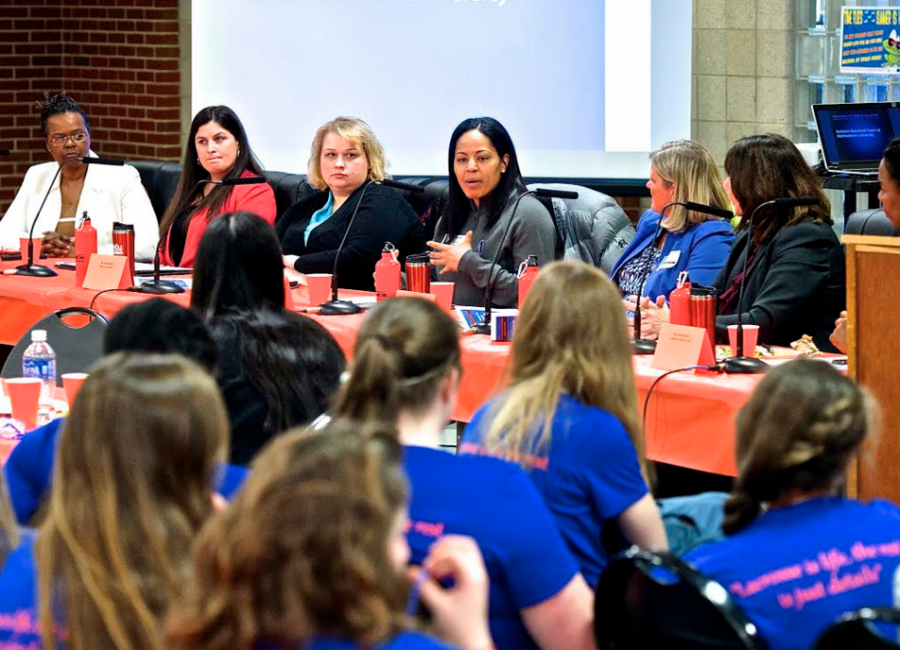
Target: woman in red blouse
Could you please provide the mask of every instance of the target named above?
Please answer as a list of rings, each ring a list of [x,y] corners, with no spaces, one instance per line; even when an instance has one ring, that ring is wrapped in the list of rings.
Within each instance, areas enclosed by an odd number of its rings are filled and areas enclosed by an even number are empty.
[[[193,120],[183,160],[183,169],[175,195],[161,221],[160,232],[165,241],[162,247],[161,259],[164,264],[186,267],[193,267],[197,246],[210,220],[220,214],[238,211],[247,211],[258,215],[273,226],[276,215],[276,204],[273,190],[267,183],[227,186],[216,184],[226,179],[261,176],[263,169],[250,147],[244,127],[233,110],[225,106],[213,106],[202,109]]]

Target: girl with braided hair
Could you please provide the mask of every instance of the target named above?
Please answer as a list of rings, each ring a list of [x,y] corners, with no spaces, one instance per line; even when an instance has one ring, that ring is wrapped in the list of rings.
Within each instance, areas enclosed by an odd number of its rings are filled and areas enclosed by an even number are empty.
[[[878,409],[868,392],[821,360],[798,360],[773,369],[763,380],[737,416],[738,477],[725,507],[725,540],[699,548],[686,557],[704,573],[720,582],[736,599],[749,618],[759,627],[771,650],[809,650],[818,636],[842,614],[861,608],[894,605],[893,581],[900,559],[900,507],[878,500],[866,504],[840,495],[849,462],[877,423]]]

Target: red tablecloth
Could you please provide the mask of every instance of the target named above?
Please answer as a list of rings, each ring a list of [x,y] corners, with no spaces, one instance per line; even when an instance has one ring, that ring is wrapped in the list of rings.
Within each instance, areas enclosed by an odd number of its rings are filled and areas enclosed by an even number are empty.
[[[663,379],[655,390],[648,411],[646,438],[647,456],[651,459],[700,470],[731,475],[735,475],[734,448],[734,416],[760,379],[757,375],[708,375],[676,374]],[[13,345],[33,322],[54,310],[69,306],[88,306],[97,292],[74,288],[74,272],[61,271],[57,278],[30,278],[18,276],[0,276],[0,343]],[[475,410],[504,385],[504,372],[510,348],[508,343],[491,343],[487,336],[467,336],[461,338],[463,375],[454,416],[457,420],[468,421]],[[364,314],[332,317],[307,314],[331,331],[349,358]],[[127,304],[148,298],[141,293],[113,292],[98,296],[94,308],[110,317]],[[650,367],[650,357],[634,357],[634,371],[641,409],[650,385],[663,372]],[[309,305],[305,286],[293,290],[294,307],[300,312]],[[185,306],[189,304],[189,293],[166,297]],[[342,291],[342,295],[372,295],[353,291]],[[8,269],[16,264],[3,263]]]

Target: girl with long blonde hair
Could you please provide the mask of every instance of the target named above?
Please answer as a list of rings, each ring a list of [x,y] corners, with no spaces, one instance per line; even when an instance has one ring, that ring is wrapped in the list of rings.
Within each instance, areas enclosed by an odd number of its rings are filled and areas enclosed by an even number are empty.
[[[18,569],[18,588],[33,601],[22,609],[33,621],[37,609],[38,626],[27,626],[33,636],[39,632],[44,648],[75,650],[156,650],[162,647],[162,615],[181,589],[189,572],[189,553],[193,538],[213,509],[210,489],[216,466],[224,461],[228,443],[228,420],[216,383],[205,370],[180,356],[118,353],[105,358],[92,367],[59,437],[47,519],[38,531],[33,554],[29,552]],[[18,643],[38,641],[20,635]]]
[[[589,584],[595,584],[609,556],[600,538],[606,521],[615,521],[628,542],[658,549],[667,547],[665,533],[657,508],[647,486],[642,435],[640,429],[630,347],[618,290],[602,272],[582,262],[557,262],[543,269],[531,290],[517,324],[512,351],[509,389],[477,411],[467,430],[461,451],[498,456],[522,464],[543,496]]]

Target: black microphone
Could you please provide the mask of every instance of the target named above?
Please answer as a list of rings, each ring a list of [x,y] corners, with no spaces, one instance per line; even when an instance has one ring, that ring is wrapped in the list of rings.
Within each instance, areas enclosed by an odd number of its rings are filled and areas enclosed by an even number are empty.
[[[769,365],[755,357],[755,350],[751,350],[751,357],[746,357],[743,345],[743,312],[744,292],[747,281],[748,262],[753,244],[753,220],[758,211],[764,207],[773,206],[784,208],[790,208],[820,204],[820,197],[808,196],[806,197],[789,197],[779,198],[764,202],[755,208],[748,218],[747,227],[748,235],[737,307],[738,316],[736,349],[732,351],[734,356],[725,360],[725,372],[735,374],[757,374],[765,372],[769,369]]]
[[[35,277],[50,277],[59,275],[54,270],[46,266],[34,264],[33,235],[35,226],[41,212],[48,198],[61,171],[61,165],[58,166],[48,189],[33,221],[29,232],[28,251],[28,255],[27,264],[22,265],[15,267],[15,275]]]
[[[263,176],[257,176],[253,177],[241,177],[224,179],[221,181],[214,181],[210,180],[206,182],[211,184],[228,187],[230,186],[258,184],[266,183],[267,179]]]
[[[11,150],[9,149],[0,149],[0,156],[7,156],[11,155]]]
[[[780,207],[799,207],[816,205],[820,203],[820,198],[815,196],[808,196],[804,197],[791,197],[774,199],[770,203]]]
[[[121,159],[112,159],[93,157],[80,157],[77,159],[81,162],[88,164],[94,164],[114,166],[123,166],[125,163],[125,161]]]
[[[489,280],[485,291],[484,304],[484,309],[485,315],[483,320],[472,328],[477,333],[491,335],[491,330],[492,295],[496,277],[493,273],[499,257],[502,252],[502,248],[511,226],[514,220],[515,215],[521,201],[524,197],[537,194],[538,190],[528,190],[518,196],[509,220],[504,231],[490,268],[488,276]]]
[[[372,185],[387,185],[386,179],[369,181],[363,188],[336,253],[332,275],[332,289],[331,300],[322,304],[319,311],[319,315],[342,315],[360,313],[363,309],[358,305],[348,300],[340,300],[338,296],[339,288],[338,270],[340,257],[343,248],[366,192]],[[392,186],[396,187],[396,181],[391,181]]]
[[[640,280],[636,296],[636,307],[633,320],[633,353],[637,355],[654,354],[657,342],[641,337],[642,318],[640,305],[644,283],[652,270],[648,270]],[[687,210],[716,216],[729,219],[734,216],[731,211],[713,206],[687,201],[682,202],[671,202],[665,205],[660,212],[661,217],[657,224],[650,245],[655,245],[661,229],[661,225],[665,218],[666,211],[672,206],[681,205]]]
[[[539,188],[535,190],[535,195],[538,197],[549,198],[572,199],[577,199],[579,195],[578,192],[573,191],[552,189]]]
[[[425,193],[425,187],[423,186],[397,181],[390,179],[383,179],[379,182],[384,186],[415,193]]]
[[[687,201],[682,204],[689,211],[693,211],[712,215],[727,220],[731,220],[734,216],[733,211],[713,206]]]

